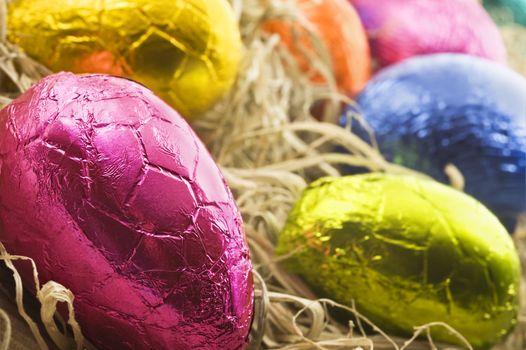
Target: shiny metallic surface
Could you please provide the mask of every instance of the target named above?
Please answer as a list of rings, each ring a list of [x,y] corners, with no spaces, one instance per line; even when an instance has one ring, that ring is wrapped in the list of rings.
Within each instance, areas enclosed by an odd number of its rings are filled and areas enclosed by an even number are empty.
[[[218,168],[204,146],[185,121],[171,108],[147,89],[129,80],[101,75],[76,76],[70,73],[59,73],[44,79],[0,112],[0,238],[10,253],[28,256],[35,260],[42,284],[52,279],[72,290],[77,317],[84,333],[99,349],[242,349],[246,347],[252,317],[253,289],[250,258],[239,212]],[[27,265],[20,265],[26,286],[32,286],[32,275]]]
[[[455,165],[465,177],[466,185],[465,190],[487,206],[504,222],[512,226],[516,216],[526,211],[526,79],[508,68],[489,61],[465,55],[441,54],[411,59],[385,70],[377,75],[357,98],[362,113],[374,131],[382,154],[390,161],[421,171],[442,182],[448,182],[444,169],[449,162]],[[367,139],[365,133],[358,127],[353,130]]]
[[[10,3],[9,10],[8,34],[10,41],[20,46],[31,56],[55,71],[65,70],[80,73],[104,73],[128,77],[145,84],[187,118],[192,119],[207,109],[229,90],[236,75],[241,55],[241,41],[238,27],[229,3],[225,0],[106,0],[102,1],[82,0],[17,0]]]
[[[475,348],[483,348],[495,343],[509,332],[517,321],[519,301],[520,262],[513,243],[505,229],[486,208],[469,196],[436,182],[410,177],[376,174],[367,174],[344,177],[320,179],[309,186],[295,206],[280,237],[277,254],[293,254],[283,262],[290,270],[299,274],[320,294],[349,305],[354,300],[360,312],[385,330],[412,335],[415,326],[420,326],[429,322],[444,321],[462,333]],[[432,328],[434,339],[448,342],[459,342],[445,329]]]
[[[377,59],[380,66],[384,67],[414,56],[437,53],[463,53],[483,57],[502,63],[506,63],[506,49],[502,38],[496,25],[478,1],[468,0],[430,0],[426,1],[418,0],[350,0],[355,7],[369,36],[373,56]]]
[[[310,59],[305,58],[305,50],[314,51],[314,55],[318,54],[315,50],[310,33],[301,26],[306,26],[318,36],[330,55],[331,65],[337,86],[342,93],[353,96],[359,92],[370,78],[372,67],[370,50],[365,31],[358,15],[348,0],[323,0],[319,1],[305,0],[294,0],[299,12],[299,17],[295,23],[283,19],[266,22],[262,29],[279,35],[283,43],[291,52],[304,72],[310,72],[311,80],[320,83],[327,83],[324,77],[318,73],[312,74],[316,69]]]

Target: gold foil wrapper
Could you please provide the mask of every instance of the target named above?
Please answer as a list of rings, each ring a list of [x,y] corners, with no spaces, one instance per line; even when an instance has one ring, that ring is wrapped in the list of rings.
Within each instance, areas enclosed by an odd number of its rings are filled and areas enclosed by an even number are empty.
[[[383,329],[398,333],[413,334],[414,327],[437,321],[446,322],[464,335],[475,348],[485,348],[497,342],[509,332],[517,322],[520,269],[519,259],[511,238],[495,216],[474,199],[451,188],[431,181],[408,177],[372,174],[337,178],[326,178],[313,183],[305,192],[292,211],[280,238],[276,253],[283,254],[298,251],[283,263],[305,279],[319,294],[349,305],[353,299],[360,311]],[[436,340],[455,343],[459,341],[445,330],[433,328],[432,334]]]
[[[65,70],[80,73],[105,73],[128,77],[146,85],[186,117],[193,118],[211,107],[232,85],[241,56],[241,43],[239,31],[232,9],[226,0],[107,0],[103,1],[83,0],[14,0],[9,7],[9,39],[20,46],[31,56],[55,71]]]

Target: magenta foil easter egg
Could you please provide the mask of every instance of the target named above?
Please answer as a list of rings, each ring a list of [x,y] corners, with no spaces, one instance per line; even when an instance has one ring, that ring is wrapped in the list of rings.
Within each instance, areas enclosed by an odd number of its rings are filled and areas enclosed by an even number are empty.
[[[218,168],[204,146],[189,126],[178,114],[146,88],[129,80],[101,75],[78,76],[70,73],[60,73],[45,78],[0,112],[0,238],[10,253],[29,256],[36,262],[41,282],[55,280],[73,291],[76,314],[84,334],[100,349],[242,349],[246,347],[252,316],[253,288],[249,253],[239,212]],[[32,275],[26,267],[19,264],[26,286],[30,286]]]
[[[476,0],[350,0],[356,9],[368,34],[373,54],[381,67],[387,66],[413,56],[437,53],[463,53],[485,58],[502,63],[506,62],[506,51],[503,40],[497,27],[480,3]]]

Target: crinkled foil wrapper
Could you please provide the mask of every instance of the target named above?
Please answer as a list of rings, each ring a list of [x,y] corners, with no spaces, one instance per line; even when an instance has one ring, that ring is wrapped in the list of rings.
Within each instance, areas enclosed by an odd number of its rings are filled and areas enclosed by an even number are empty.
[[[477,348],[483,348],[497,342],[516,324],[519,304],[520,262],[512,241],[507,232],[494,215],[472,198],[439,183],[411,177],[366,174],[336,178],[324,178],[310,185],[295,206],[279,239],[277,254],[293,254],[283,262],[290,270],[299,274],[320,294],[349,305],[353,299],[359,311],[385,330],[411,335],[416,327],[430,322],[443,321],[460,331]],[[435,339],[447,342],[459,342],[448,331],[434,328],[432,332]]]
[[[76,315],[84,334],[100,349],[243,349],[246,345],[252,317],[253,289],[250,258],[239,213],[232,196],[211,156],[189,126],[176,112],[145,88],[129,80],[101,75],[76,76],[70,73],[59,73],[44,79],[0,112],[0,238],[10,253],[32,257],[36,263],[41,284],[54,279],[74,292]],[[19,265],[26,286],[33,286],[32,274],[27,265]]]
[[[442,54],[411,59],[378,74],[358,97],[357,101],[366,120],[373,129],[382,154],[390,161],[421,171],[444,183],[450,182],[444,171],[448,163],[455,165],[464,176],[466,184],[465,190],[490,208],[512,230],[517,216],[526,211],[526,79],[508,68],[496,63],[465,55]],[[355,133],[366,135],[357,127]]]
[[[348,0],[323,0],[319,1],[305,0],[295,0],[301,17],[297,22],[292,22],[281,19],[266,22],[262,29],[279,35],[283,43],[292,53],[303,71],[310,72],[311,80],[316,82],[328,83],[321,73],[312,74],[314,64],[305,55],[305,50],[316,53],[311,36],[303,26],[307,27],[320,37],[321,42],[327,50],[331,60],[333,73],[338,87],[342,93],[353,96],[361,90],[369,79],[371,75],[372,60],[366,34],[358,15]]]
[[[10,3],[8,17],[9,39],[20,46],[31,56],[55,71],[65,70],[80,73],[105,73],[128,77],[145,84],[187,118],[191,118],[206,110],[222,96],[233,83],[241,56],[241,42],[239,30],[232,9],[226,0],[109,0],[103,1],[81,0],[15,0]]]
[[[506,49],[502,38],[496,25],[478,1],[460,0],[422,1],[418,0],[350,0],[355,7],[369,36],[372,51],[380,66],[384,67],[414,56],[445,52],[464,53],[482,57],[502,63],[506,63]]]

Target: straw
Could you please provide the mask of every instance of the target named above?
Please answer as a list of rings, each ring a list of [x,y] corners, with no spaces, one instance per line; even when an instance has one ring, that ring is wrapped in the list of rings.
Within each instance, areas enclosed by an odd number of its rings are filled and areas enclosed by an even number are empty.
[[[279,37],[263,32],[260,27],[266,20],[277,19],[295,20],[299,15],[293,0],[230,0],[239,22],[245,49],[238,76],[231,93],[193,125],[222,169],[242,213],[254,268],[256,310],[250,340],[250,349],[283,349],[292,350],[315,349],[398,349],[472,349],[466,340],[447,324],[435,322],[415,328],[413,336],[404,339],[390,335],[372,324],[354,305],[346,306],[327,299],[320,299],[302,280],[283,269],[280,264],[281,258],[274,256],[274,248],[289,211],[309,182],[323,175],[340,176],[340,166],[344,164],[364,167],[377,171],[425,176],[411,170],[386,162],[375,146],[365,143],[348,130],[333,124],[317,122],[310,113],[312,105],[323,100],[329,107],[325,109],[324,120],[337,120],[340,103],[354,104],[352,100],[337,93],[327,51],[314,32],[307,27],[315,51],[299,48],[328,83],[321,85],[312,83],[309,78],[311,72],[302,72],[293,56],[280,42]],[[79,348],[88,346],[74,317],[74,295],[64,286],[51,282],[39,289],[37,273],[34,269],[37,296],[43,306],[41,323],[45,324],[49,337],[61,348]],[[27,57],[16,47],[2,40],[0,44],[0,102],[4,103],[23,92],[48,71]],[[519,327],[506,341],[494,350],[512,350],[525,348],[526,310],[523,304]],[[464,346],[456,347],[436,343],[432,339],[430,330],[436,327],[447,328]],[[21,281],[15,268],[13,272],[17,285],[17,301],[20,313],[26,320],[42,349],[46,349],[43,337],[25,312],[21,303]],[[59,332],[69,327],[58,327],[53,318],[58,301],[67,303],[69,314],[68,323],[74,334]],[[465,179],[452,163],[444,170],[455,187],[463,189]],[[328,311],[334,308],[346,310],[355,316],[346,324],[337,323]],[[526,264],[526,229],[514,236],[522,261]],[[13,269],[12,260],[29,258],[13,256],[4,251],[0,257]],[[8,321],[2,321],[5,325],[0,350],[10,339]],[[0,19],[5,24],[5,8],[0,8]],[[349,115],[361,123],[366,125],[360,115]],[[375,332],[366,334],[364,324]],[[526,300],[526,289],[523,285],[522,300]],[[5,36],[5,27],[0,29],[0,37]],[[0,312],[0,319],[6,320],[5,315]]]

